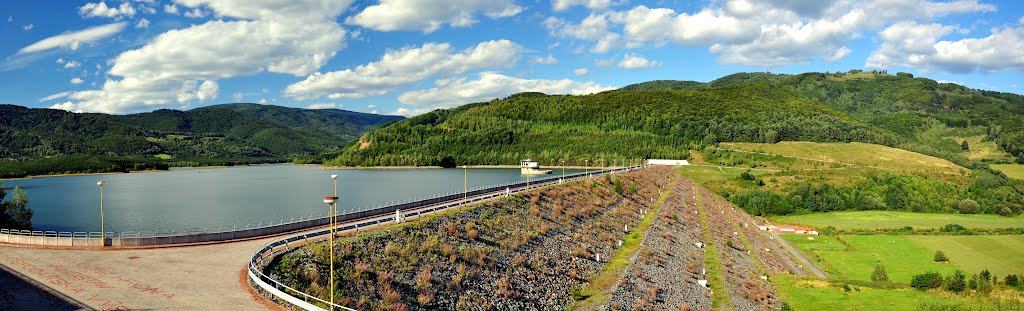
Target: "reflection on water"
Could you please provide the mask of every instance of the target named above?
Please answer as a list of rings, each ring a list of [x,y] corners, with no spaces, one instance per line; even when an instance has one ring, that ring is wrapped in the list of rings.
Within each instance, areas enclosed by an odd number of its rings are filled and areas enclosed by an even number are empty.
[[[400,201],[448,192],[462,192],[464,172],[460,169],[406,169],[326,170],[313,166],[298,166],[285,164],[222,168],[195,168],[173,169],[167,172],[52,177],[4,181],[5,188],[22,187],[29,196],[30,206],[35,212],[32,222],[35,230],[76,231],[99,231],[99,190],[94,182],[101,180],[107,182],[103,189],[106,227],[108,231],[139,231],[176,230],[273,221],[327,212],[321,197],[334,194],[331,174],[339,174],[339,211],[350,211],[381,203]],[[470,188],[525,180],[518,169],[469,169],[468,182]]]

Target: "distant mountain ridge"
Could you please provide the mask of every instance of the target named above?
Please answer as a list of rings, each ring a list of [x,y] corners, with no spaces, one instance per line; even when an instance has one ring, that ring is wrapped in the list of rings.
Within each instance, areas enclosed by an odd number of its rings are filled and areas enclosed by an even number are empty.
[[[254,104],[226,104],[183,111],[162,109],[153,112],[125,115],[113,115],[93,113],[73,113],[60,110],[30,108],[0,104],[0,177],[16,177],[28,174],[71,173],[156,168],[178,165],[219,165],[243,163],[280,162],[300,157],[337,150],[366,131],[403,118],[396,116],[385,116],[330,109],[313,110]],[[73,157],[74,161],[88,164],[62,163],[61,157]],[[56,167],[51,172],[46,166]]]

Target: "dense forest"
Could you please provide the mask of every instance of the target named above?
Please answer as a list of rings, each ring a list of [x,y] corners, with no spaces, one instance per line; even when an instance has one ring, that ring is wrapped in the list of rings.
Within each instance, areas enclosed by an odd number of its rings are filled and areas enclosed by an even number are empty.
[[[867,72],[855,70],[845,73],[807,73],[794,75],[763,73],[737,73],[706,83],[687,81],[658,80],[626,86],[623,90],[694,90],[755,83],[765,83],[782,86],[792,90],[804,97],[820,102],[851,116],[898,135],[901,142],[901,148],[939,157],[963,165],[968,161],[955,155],[961,147],[960,142],[942,138],[934,134],[951,129],[963,132],[980,132],[986,140],[993,141],[1003,150],[1015,157],[1017,162],[1024,163],[1024,96],[1014,94],[972,89],[951,83],[942,83],[926,78],[917,78],[907,73],[888,74],[884,72]]]
[[[125,115],[85,114],[49,109],[33,109],[10,105],[0,105],[0,178],[19,177],[31,175],[70,173],[119,172],[132,170],[165,169],[170,166],[226,165],[290,161],[295,158],[338,150],[348,141],[375,127],[398,120],[402,117],[373,115],[331,109],[311,110],[249,104],[231,104],[196,109],[188,111],[160,110],[148,113]]]
[[[773,142],[784,140],[823,141],[858,141],[892,145],[898,143],[897,136],[799,95],[789,88],[762,83],[703,90],[663,91],[612,91],[583,96],[551,96],[538,93],[517,94],[501,100],[467,105],[447,110],[438,110],[395,123],[368,133],[339,153],[329,154],[313,161],[321,160],[330,165],[363,166],[431,165],[450,166],[463,163],[478,164],[514,164],[527,157],[550,165],[565,160],[567,164],[582,165],[605,159],[606,163],[639,158],[687,158],[691,147],[724,141]]]

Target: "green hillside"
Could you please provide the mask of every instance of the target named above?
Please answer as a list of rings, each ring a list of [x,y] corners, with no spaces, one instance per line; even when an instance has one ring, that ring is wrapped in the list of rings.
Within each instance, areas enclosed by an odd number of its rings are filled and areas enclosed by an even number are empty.
[[[290,127],[296,129],[327,136],[334,140],[349,141],[357,139],[364,133],[388,123],[404,119],[404,117],[380,115],[348,111],[337,109],[306,109],[246,103],[233,103],[198,108],[195,110],[225,109]]]
[[[681,90],[704,89],[753,83],[767,83],[786,87],[805,97],[825,104],[856,118],[897,134],[901,137],[902,148],[948,159],[963,165],[970,161],[961,148],[962,141],[969,137],[981,137],[981,142],[992,142],[1011,156],[985,160],[993,163],[1024,162],[1024,95],[977,90],[949,83],[942,83],[926,78],[917,78],[905,73],[892,74],[854,70],[846,73],[807,73],[794,75],[762,73],[737,73],[707,83],[661,80],[635,84],[622,88],[632,90]]]
[[[826,141],[855,141],[896,144],[895,136],[819,103],[805,98],[786,87],[766,84],[754,84],[703,90],[673,91],[612,91],[583,96],[552,96],[533,94],[468,105],[448,110],[438,110],[392,124],[367,134],[341,152],[325,157],[325,164],[354,166],[401,165],[433,165],[450,166],[459,163],[486,164],[514,164],[524,158],[532,158],[546,164],[566,160],[568,164],[583,165],[585,160],[607,159],[608,163],[635,158],[686,158],[692,146],[723,141],[772,142],[783,140]]]
[[[50,109],[33,109],[11,105],[0,105],[0,178],[62,173],[83,173],[154,169],[165,169],[169,166],[224,165],[289,161],[294,158],[338,150],[349,140],[378,125],[392,121],[397,117],[350,113],[338,110],[307,110],[278,107],[265,107],[249,104],[195,109],[190,111],[160,110],[148,113],[126,115],[82,114]],[[311,124],[332,130],[321,132],[315,131]]]

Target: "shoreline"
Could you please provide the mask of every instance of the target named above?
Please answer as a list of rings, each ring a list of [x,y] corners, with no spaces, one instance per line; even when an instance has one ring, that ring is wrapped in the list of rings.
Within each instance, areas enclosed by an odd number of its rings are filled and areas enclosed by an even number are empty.
[[[308,166],[316,166],[323,170],[378,170],[401,169],[443,169],[443,167],[437,166],[386,166],[364,167],[338,166],[330,166],[319,164],[296,164],[295,163],[276,163],[250,164],[227,166],[223,165],[211,166],[170,167],[168,170],[147,170],[123,172],[78,173],[62,174],[34,175],[16,178],[0,178],[0,182],[7,181],[27,180],[40,178],[59,177],[85,176],[139,173],[152,173],[167,172],[174,169],[216,169],[265,165],[279,165]],[[469,165],[468,168],[490,168],[511,169],[520,168],[520,165]],[[570,166],[566,165],[564,169],[581,170],[600,170],[601,166]],[[562,168],[562,166],[542,166],[541,169],[546,170],[550,170],[554,173]],[[616,167],[608,166],[604,168],[618,168]],[[462,168],[461,165],[455,168]]]

